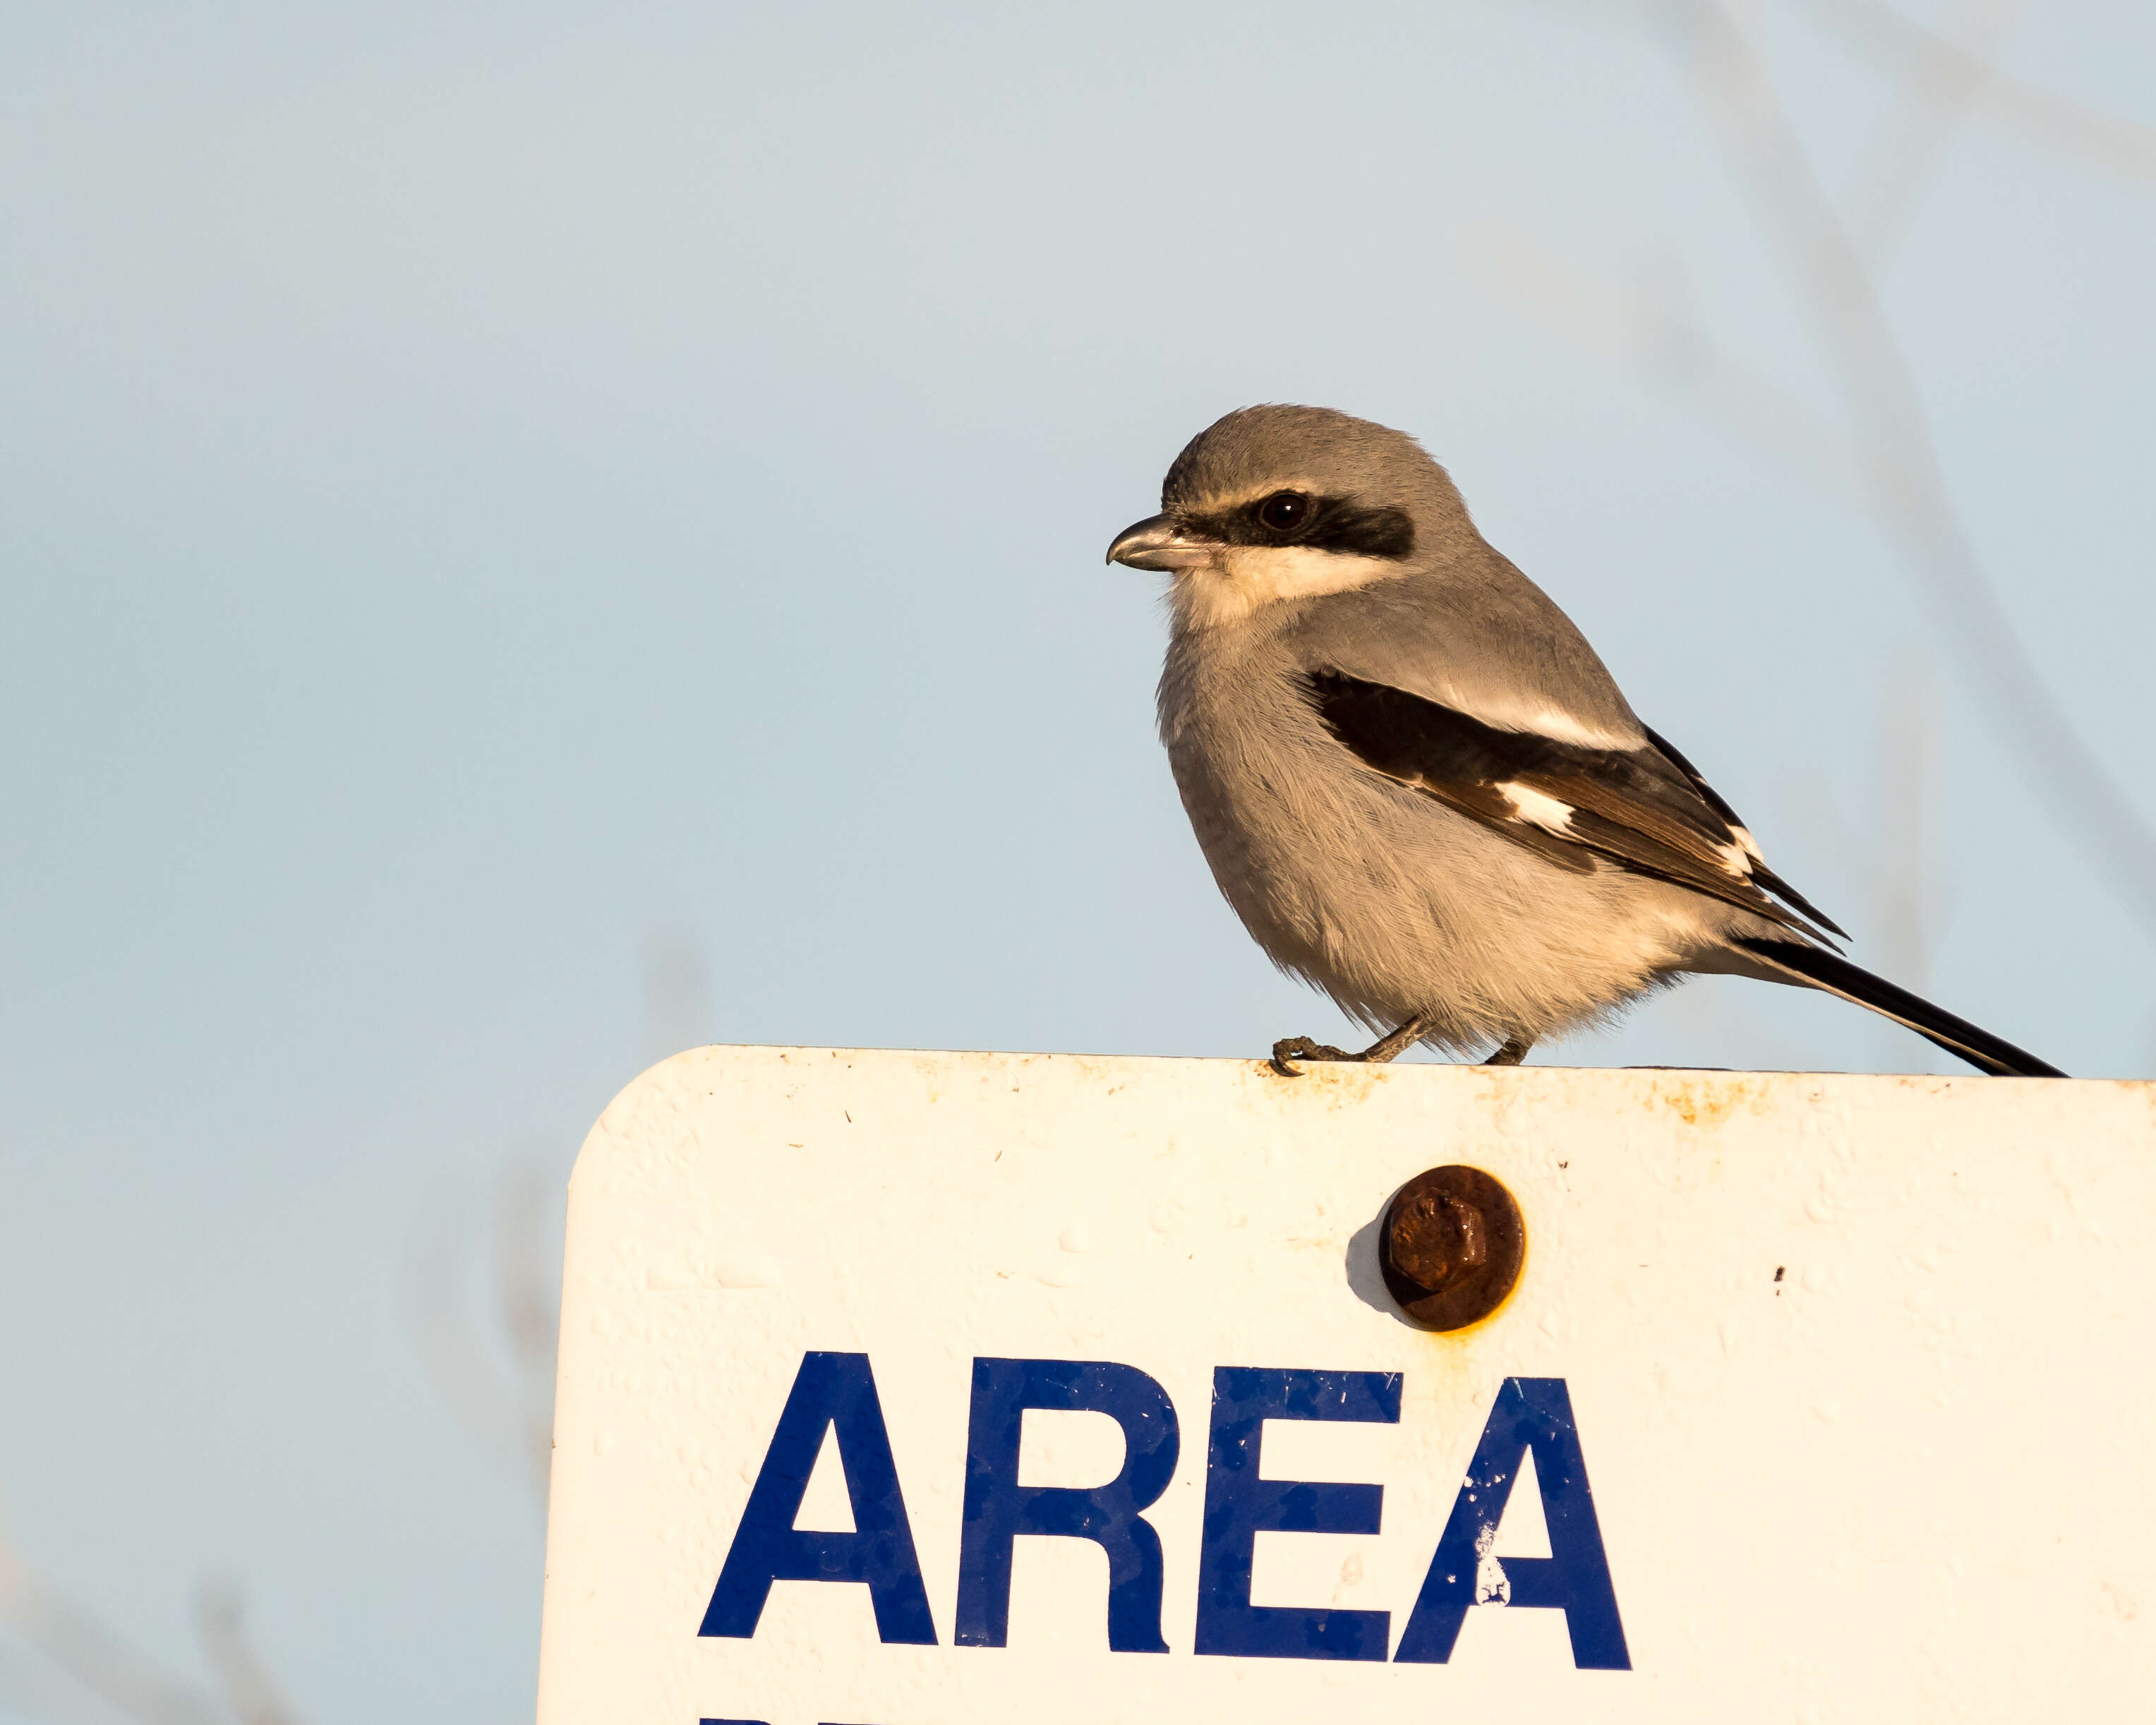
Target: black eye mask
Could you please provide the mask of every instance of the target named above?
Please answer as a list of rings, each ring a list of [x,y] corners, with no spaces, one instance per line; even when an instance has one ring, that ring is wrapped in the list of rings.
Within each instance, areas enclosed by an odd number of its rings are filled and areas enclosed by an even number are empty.
[[[1183,517],[1186,530],[1227,544],[1250,546],[1302,546],[1330,552],[1399,561],[1410,556],[1414,544],[1414,522],[1406,511],[1396,508],[1366,506],[1344,498],[1306,496],[1303,494],[1276,492],[1234,509]],[[1308,506],[1298,512],[1286,507],[1285,499],[1300,497]],[[1268,518],[1297,517],[1283,528],[1268,525]]]

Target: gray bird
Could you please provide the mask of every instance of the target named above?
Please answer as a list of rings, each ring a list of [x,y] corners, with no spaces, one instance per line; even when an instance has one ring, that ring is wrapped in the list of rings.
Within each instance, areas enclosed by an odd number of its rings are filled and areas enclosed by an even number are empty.
[[[1265,952],[1382,1037],[1358,1054],[1292,1037],[1275,1045],[1274,1065],[1289,1073],[1291,1060],[1389,1061],[1417,1040],[1462,1052],[1499,1044],[1489,1064],[1517,1065],[1536,1042],[1604,1019],[1631,999],[1692,973],[1728,973],[1821,989],[1883,1014],[1989,1074],[2063,1076],[2033,1055],[1855,966],[1833,949],[1839,928],[1773,872],[1739,818],[1682,755],[1640,721],[1591,647],[1554,603],[1481,536],[1447,473],[1407,434],[1327,409],[1264,405],[1230,413],[1190,442],[1166,475],[1160,513],[1116,536],[1108,560],[1172,575],[1172,634],[1158,693],[1158,724],[1185,809],[1220,890]]]

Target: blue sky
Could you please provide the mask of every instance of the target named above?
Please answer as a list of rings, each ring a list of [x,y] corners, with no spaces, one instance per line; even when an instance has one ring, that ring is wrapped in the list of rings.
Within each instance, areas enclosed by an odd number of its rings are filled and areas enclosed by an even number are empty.
[[[418,1240],[482,1224],[504,1168],[566,1164],[603,1101],[650,1059],[695,1040],[1253,1055],[1281,1034],[1341,1034],[1338,1014],[1269,969],[1211,888],[1152,734],[1158,579],[1101,563],[1191,432],[1250,400],[1320,401],[1412,429],[1452,469],[1485,531],[1579,620],[1645,714],[1743,809],[1779,869],[1857,935],[1856,952],[2080,1074],[2138,1076],[2156,1055],[2149,929],[2036,795],[1928,623],[1891,541],[1831,479],[1704,412],[1699,391],[1624,336],[1639,307],[1691,302],[1718,344],[1830,423],[1847,418],[1814,327],[1721,148],[1671,30],[1646,8],[1480,4],[1024,8],[17,6],[0,58],[0,574],[7,597],[0,834],[0,1516],[26,1562],[177,1668],[199,1673],[185,1600],[205,1571],[239,1578],[264,1652],[310,1721],[512,1719],[530,1708],[541,1535],[528,1491],[464,1434],[423,1371],[398,1292]],[[2029,652],[2143,817],[2156,815],[2148,749],[2156,183],[1983,110],[1946,140],[1883,284],[1955,503]],[[1701,983],[1538,1060],[1933,1070],[1925,1045],[1823,999]],[[1861,208],[1897,84],[1816,0],[1739,8],[1831,191]],[[2028,84],[2146,128],[2156,16],[2129,4],[2060,3],[2005,29],[2003,63]],[[0,1640],[0,1704],[110,1715],[38,1688],[27,1649]],[[1921,12],[1962,29],[1982,6]]]

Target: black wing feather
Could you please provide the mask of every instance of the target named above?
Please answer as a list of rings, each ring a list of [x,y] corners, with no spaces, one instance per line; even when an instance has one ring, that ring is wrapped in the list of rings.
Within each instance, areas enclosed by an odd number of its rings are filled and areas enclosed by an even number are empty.
[[[1308,678],[1317,712],[1340,742],[1371,768],[1424,793],[1563,867],[1584,871],[1606,862],[1693,891],[1763,916],[1810,939],[1821,937],[1808,923],[1841,932],[1750,855],[1736,814],[1676,752],[1650,732],[1650,747],[1633,750],[1599,749],[1567,743],[1534,733],[1501,730],[1426,697],[1328,669]],[[1553,798],[1571,810],[1562,832],[1522,818],[1507,787]],[[1789,910],[1767,896],[1770,891],[1787,901]]]
[[[1652,728],[1643,726],[1652,747],[1683,773],[1701,798],[1733,829],[1743,829],[1745,824],[1732,807],[1717,793],[1690,761]],[[1848,938],[1845,931],[1820,911],[1757,857],[1753,860],[1752,875],[1755,881],[1800,912],[1804,916],[1840,937]]]

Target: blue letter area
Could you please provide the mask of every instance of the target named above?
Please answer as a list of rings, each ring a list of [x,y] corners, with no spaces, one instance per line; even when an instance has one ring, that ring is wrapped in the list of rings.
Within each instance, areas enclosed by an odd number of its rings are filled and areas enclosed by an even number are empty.
[[[1532,1450],[1552,1554],[1549,1558],[1506,1558],[1493,1560],[1502,1567],[1509,1606],[1552,1608],[1564,1611],[1576,1669],[1630,1670],[1629,1657],[1566,1384],[1562,1378],[1510,1378],[1499,1393],[1395,1655],[1397,1662],[1445,1662],[1450,1658],[1468,1609],[1476,1603],[1477,1570],[1494,1538],[1525,1455]]]
[[[1256,1535],[1262,1531],[1376,1535],[1381,1528],[1383,1486],[1265,1480],[1260,1476],[1263,1422],[1270,1418],[1394,1423],[1401,1417],[1401,1375],[1396,1373],[1219,1368],[1215,1370],[1199,1572],[1195,1650],[1199,1655],[1383,1661],[1390,1621],[1387,1612],[1254,1606],[1250,1600]]]
[[[1000,1647],[1006,1645],[1014,1537],[1053,1534],[1090,1539],[1101,1546],[1108,1558],[1107,1638],[1111,1651],[1167,1652],[1161,1630],[1163,1558],[1158,1532],[1140,1514],[1162,1495],[1173,1478],[1179,1453],[1178,1423],[1170,1398],[1154,1379],[1133,1368],[1112,1363],[983,1358],[973,1361],[955,1640],[960,1645]],[[1096,1488],[1022,1487],[1018,1481],[1023,1411],[1028,1409],[1094,1411],[1112,1417],[1122,1431],[1126,1458],[1116,1478]]]
[[[865,1353],[805,1353],[698,1633],[704,1637],[752,1637],[773,1580],[856,1582],[868,1586],[880,1637],[884,1643],[935,1645],[936,1636],[869,1358]],[[855,1532],[798,1532],[793,1527],[827,1430],[834,1428]]]

